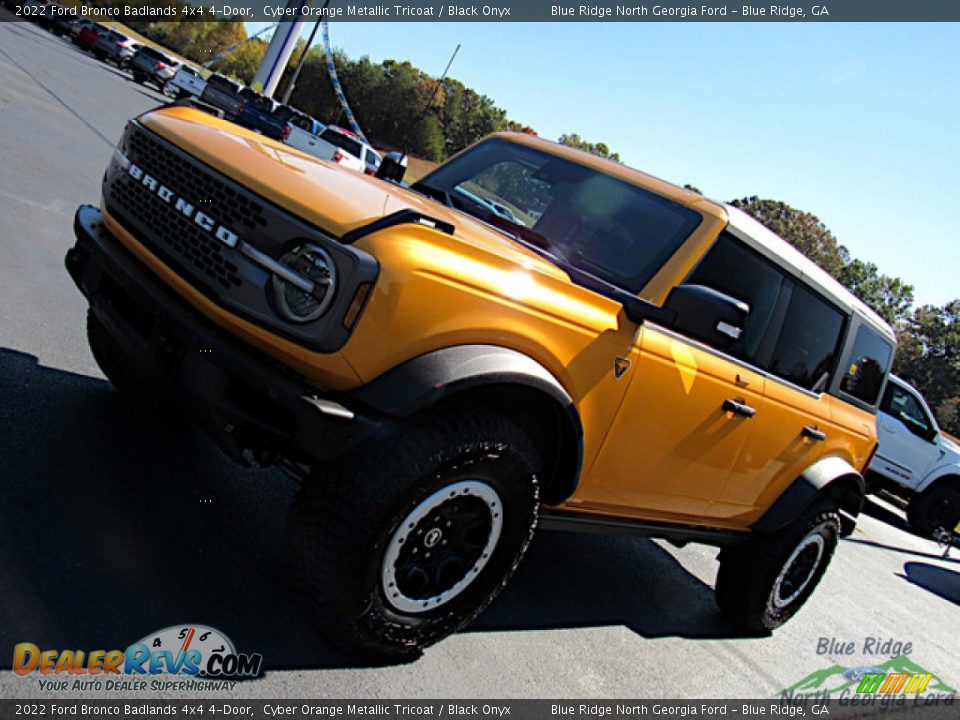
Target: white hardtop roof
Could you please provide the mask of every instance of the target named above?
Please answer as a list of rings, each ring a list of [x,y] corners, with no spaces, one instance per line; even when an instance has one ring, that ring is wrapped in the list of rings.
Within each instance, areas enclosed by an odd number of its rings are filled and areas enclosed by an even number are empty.
[[[787,269],[848,313],[855,313],[892,342],[896,342],[896,337],[889,324],[858,298],[825,271],[795,248],[745,212],[731,205],[723,203],[729,219],[728,231],[754,249]]]

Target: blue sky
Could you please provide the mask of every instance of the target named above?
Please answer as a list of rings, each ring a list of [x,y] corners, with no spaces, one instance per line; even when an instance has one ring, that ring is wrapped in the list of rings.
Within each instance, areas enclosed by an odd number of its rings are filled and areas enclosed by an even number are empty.
[[[353,57],[407,59],[430,73],[440,74],[457,43],[463,45],[449,74],[492,98],[515,119],[533,126],[542,136],[554,139],[566,131],[609,144],[627,164],[680,184],[690,182],[712,197],[725,200],[754,194],[783,201],[818,215],[853,254],[914,285],[917,302],[941,304],[960,296],[960,233],[957,229],[960,191],[960,25],[895,24],[649,23],[619,24],[343,23],[330,24],[331,43]]]

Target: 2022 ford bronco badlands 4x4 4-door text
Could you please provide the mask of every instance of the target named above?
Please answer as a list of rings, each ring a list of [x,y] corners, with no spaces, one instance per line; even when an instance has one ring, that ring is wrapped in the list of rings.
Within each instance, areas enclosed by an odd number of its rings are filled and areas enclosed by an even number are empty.
[[[292,513],[293,552],[325,635],[353,653],[384,658],[408,658],[469,622],[492,600],[517,567],[537,527],[616,531],[720,546],[716,599],[726,613],[751,631],[768,632],[791,617],[817,586],[841,534],[852,531],[865,492],[861,475],[876,445],[875,411],[894,353],[894,335],[884,323],[822,271],[745,214],[621,165],[527,135],[497,133],[462,152],[408,189],[396,183],[397,158],[386,159],[377,178],[344,170],[192,108],[171,106],[131,120],[104,176],[101,208],[79,208],[67,268],[90,303],[88,326],[91,349],[107,377],[126,395],[178,404],[236,461],[277,462],[305,479]]]

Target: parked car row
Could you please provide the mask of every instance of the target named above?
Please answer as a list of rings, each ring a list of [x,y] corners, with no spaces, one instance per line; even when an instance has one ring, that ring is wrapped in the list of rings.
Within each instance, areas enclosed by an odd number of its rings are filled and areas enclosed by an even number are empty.
[[[381,162],[381,156],[357,134],[335,125],[327,126],[291,106],[277,103],[268,97],[219,74],[213,74],[207,79],[198,94],[195,79],[179,78],[179,72],[172,82],[179,97],[198,96],[202,102],[222,111],[226,118],[266,136],[283,142],[303,152],[374,176]]]
[[[308,115],[288,105],[278,103],[271,98],[222,75],[214,73],[205,79],[201,70],[177,62],[156,48],[139,43],[116,29],[85,19],[58,19],[41,24],[56,34],[69,37],[77,47],[92,54],[99,60],[129,71],[134,81],[140,84],[152,84],[161,92],[181,100],[193,98],[223,113],[224,118],[272,139],[283,142],[305,153],[366,174],[375,175],[382,157],[358,134],[334,125],[326,126]],[[48,0],[27,0],[28,3],[51,4]]]

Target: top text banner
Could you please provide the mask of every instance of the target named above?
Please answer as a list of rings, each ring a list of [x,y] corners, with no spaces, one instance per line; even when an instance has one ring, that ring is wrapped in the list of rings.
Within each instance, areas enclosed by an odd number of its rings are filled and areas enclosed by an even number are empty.
[[[328,19],[332,21],[361,22],[732,22],[960,22],[960,0],[825,0],[776,3],[711,2],[700,4],[671,1],[621,3],[597,2],[582,4],[533,0],[493,0],[489,3],[453,2],[418,0],[397,3],[333,0],[325,7],[323,0],[312,3],[295,0],[289,4],[276,0],[204,0],[190,4],[165,0],[116,0],[112,3],[99,0],[81,8],[53,5],[44,8],[48,13],[101,20],[205,21],[230,18],[268,22]],[[30,19],[5,14],[3,19]]]

